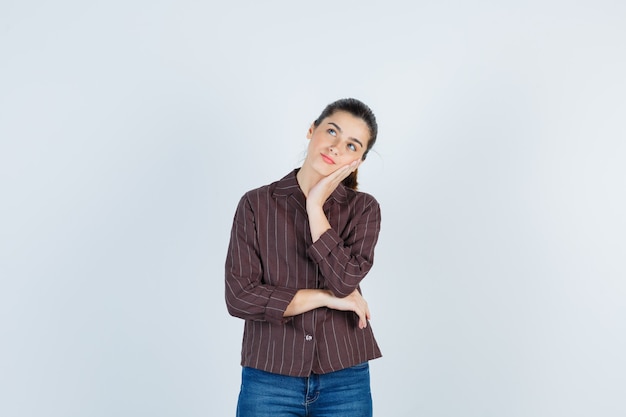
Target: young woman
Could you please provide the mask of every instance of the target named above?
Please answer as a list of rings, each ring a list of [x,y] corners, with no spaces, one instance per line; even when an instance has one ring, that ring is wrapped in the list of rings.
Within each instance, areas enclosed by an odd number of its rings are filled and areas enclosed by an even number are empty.
[[[372,414],[368,361],[382,356],[369,325],[370,312],[358,286],[371,268],[380,227],[380,211],[378,203],[371,195],[357,191],[357,169],[377,139],[377,122],[370,108],[356,99],[342,99],[328,105],[310,127],[307,134],[310,143],[302,166],[278,181],[248,192],[240,200],[235,214],[225,268],[225,293],[229,314],[245,320],[242,350],[242,381],[237,410],[237,417],[323,416],[366,417]]]

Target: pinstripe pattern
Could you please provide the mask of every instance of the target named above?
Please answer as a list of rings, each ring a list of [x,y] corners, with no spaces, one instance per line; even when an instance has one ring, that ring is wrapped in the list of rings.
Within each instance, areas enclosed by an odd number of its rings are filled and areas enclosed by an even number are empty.
[[[332,227],[313,244],[310,234],[304,196],[298,185],[295,170],[278,182],[247,192],[239,202],[234,218],[225,269],[225,292],[227,308],[231,315],[245,319],[241,364],[269,372],[295,376],[306,376],[312,373],[326,373],[346,368],[382,356],[369,324],[364,330],[358,329],[358,318],[355,313],[321,308],[290,318],[283,318],[283,313],[299,288],[325,288],[340,296],[350,295],[371,268],[380,227],[380,211],[378,203],[372,196],[339,186],[323,206]]]

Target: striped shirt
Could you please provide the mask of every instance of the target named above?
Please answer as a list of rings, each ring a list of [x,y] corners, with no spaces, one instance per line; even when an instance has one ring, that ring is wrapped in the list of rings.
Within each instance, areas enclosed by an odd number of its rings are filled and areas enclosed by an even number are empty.
[[[382,356],[369,324],[365,329],[358,329],[358,317],[354,312],[334,310],[323,307],[292,317],[283,318],[285,310],[299,289],[318,288],[331,290],[336,296],[343,297],[353,292],[372,267],[375,247],[380,229],[380,208],[373,196],[339,185],[325,203],[323,208],[331,226],[316,242],[312,242],[306,209],[305,197],[298,184],[295,169],[281,180],[248,192],[241,199],[235,213],[225,267],[225,294],[227,307],[230,314],[245,320],[242,348],[241,365],[274,373],[295,376],[307,376],[312,373],[323,374],[346,368]]]

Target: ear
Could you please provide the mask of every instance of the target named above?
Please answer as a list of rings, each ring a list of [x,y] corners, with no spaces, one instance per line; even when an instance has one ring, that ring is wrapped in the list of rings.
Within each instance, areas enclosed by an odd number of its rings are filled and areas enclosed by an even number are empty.
[[[313,122],[308,130],[306,137],[310,140],[312,137],[313,133],[315,129],[315,125]]]

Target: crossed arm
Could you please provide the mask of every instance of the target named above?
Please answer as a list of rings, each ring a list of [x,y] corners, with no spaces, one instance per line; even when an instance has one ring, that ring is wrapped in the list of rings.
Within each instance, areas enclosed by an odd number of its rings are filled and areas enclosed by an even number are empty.
[[[317,194],[314,188],[309,191],[306,208],[314,244],[309,247],[309,255],[320,269],[320,289],[301,289],[270,285],[262,282],[263,264],[259,258],[256,231],[256,210],[251,203],[256,200],[254,196],[244,197],[240,202],[233,227],[226,265],[226,302],[231,315],[245,319],[270,321],[277,323],[284,322],[285,318],[301,314],[322,307],[338,310],[355,312],[359,318],[359,328],[365,328],[370,315],[368,305],[357,289],[361,280],[367,273],[372,264],[373,248],[378,235],[379,221],[379,210],[376,201],[364,195],[359,198],[359,217],[354,219],[356,234],[348,245],[338,233],[332,229],[322,209],[323,203],[337,186],[331,184],[326,190],[327,195]],[[355,246],[366,250],[354,253]]]
[[[288,306],[284,313],[284,317],[288,317],[298,315],[317,308],[326,307],[337,310],[348,311],[353,311],[359,316],[359,328],[364,329],[367,325],[367,320],[371,319],[369,309],[366,301],[356,289],[348,297],[341,298],[334,296],[331,291],[318,289],[300,289],[296,294]]]
[[[357,289],[345,297],[338,297],[329,290],[319,289],[300,289],[296,294],[284,313],[284,317],[294,316],[321,307],[325,307],[338,310],[355,312],[359,318],[359,328],[365,328],[370,317],[370,312],[366,301]],[[308,191],[306,206],[312,240],[316,242],[331,226],[323,210],[323,205],[343,179],[356,169],[360,165],[356,162],[339,169],[332,174],[324,178]]]

